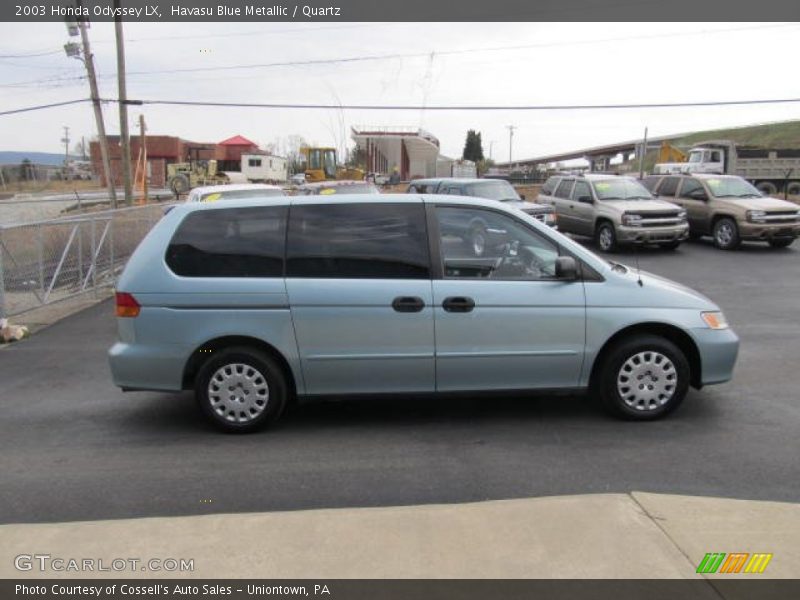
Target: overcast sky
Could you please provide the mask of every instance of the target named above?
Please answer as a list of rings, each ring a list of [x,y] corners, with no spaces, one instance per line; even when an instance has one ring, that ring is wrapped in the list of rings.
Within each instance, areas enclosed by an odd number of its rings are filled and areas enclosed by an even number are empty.
[[[567,24],[530,23],[484,24],[433,23],[311,24],[275,23],[125,23],[129,98],[253,102],[431,105],[474,104],[496,105],[641,103],[786,98],[800,97],[797,78],[791,67],[797,56],[798,24],[697,23]],[[150,133],[214,143],[238,133],[264,145],[297,133],[313,144],[341,144],[351,125],[408,125],[427,129],[440,139],[443,154],[460,157],[467,128],[482,132],[485,153],[497,160],[508,160],[508,125],[515,124],[514,159],[639,138],[647,125],[651,135],[800,118],[800,103],[762,106],[599,111],[489,112],[286,110],[145,106],[144,112]],[[83,65],[60,51],[68,36],[63,23],[0,24],[0,111],[89,96]],[[0,117],[0,150],[63,151],[61,126],[68,125],[73,140],[97,133],[89,103]],[[103,97],[117,97],[113,23],[94,23],[90,30]],[[163,71],[394,54],[424,55],[332,64],[171,73]],[[104,108],[108,133],[120,131],[116,106]],[[135,133],[141,107],[130,108],[131,132]],[[53,52],[44,56],[8,57]]]

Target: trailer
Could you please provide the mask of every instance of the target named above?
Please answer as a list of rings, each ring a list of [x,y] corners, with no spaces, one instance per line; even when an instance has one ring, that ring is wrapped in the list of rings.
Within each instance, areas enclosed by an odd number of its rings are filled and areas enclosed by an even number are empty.
[[[255,154],[242,154],[241,159],[241,172],[246,177],[247,181],[255,183],[284,183],[288,180],[287,158],[275,155]]]
[[[746,179],[766,195],[773,195],[780,192],[793,195],[800,195],[800,149],[775,149],[740,146],[729,140],[712,140],[699,143],[689,151],[687,160],[683,162],[661,163],[655,165],[654,174],[690,173],[710,173],[738,175]]]

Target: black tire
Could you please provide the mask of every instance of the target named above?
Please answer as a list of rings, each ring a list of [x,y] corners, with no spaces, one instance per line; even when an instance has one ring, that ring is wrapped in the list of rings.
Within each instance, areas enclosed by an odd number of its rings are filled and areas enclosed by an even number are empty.
[[[613,416],[628,420],[644,421],[658,419],[675,410],[683,401],[688,391],[690,379],[690,369],[688,361],[682,351],[671,341],[656,335],[636,334],[615,344],[605,355],[600,366],[595,389],[605,409]],[[623,368],[627,371],[635,357],[640,356],[641,368],[646,370],[641,379],[635,373],[628,382],[622,382]],[[620,390],[625,388],[625,383],[631,383],[630,396],[624,396]],[[661,363],[651,362],[652,367],[656,371],[649,371],[650,367],[645,360],[649,356],[650,361],[656,361],[661,356]],[[668,385],[670,374],[674,375],[674,383]],[[671,370],[664,368],[671,365]]]
[[[734,250],[739,247],[741,240],[739,236],[738,227],[734,219],[727,217],[723,217],[715,221],[712,232],[715,246],[720,249],[725,250]]]
[[[475,257],[483,257],[486,253],[489,243],[486,230],[483,226],[476,225],[471,228],[468,241],[471,250]]]
[[[597,225],[595,233],[595,242],[602,252],[612,253],[616,251],[618,247],[615,228],[610,222],[602,221]]]
[[[766,195],[773,195],[777,194],[778,190],[776,185],[769,181],[761,181],[754,186],[760,191]]]
[[[670,242],[660,243],[659,246],[662,249],[671,251],[675,250],[681,245],[681,241],[674,241]]]
[[[176,174],[169,182],[169,186],[173,193],[177,195],[184,194],[188,192],[190,188],[190,184],[189,180],[187,176],[183,174]]]
[[[245,433],[255,431],[278,420],[287,404],[288,390],[286,375],[280,365],[268,355],[258,350],[247,347],[230,347],[214,353],[198,372],[195,381],[195,396],[202,413],[218,428],[226,432]],[[219,371],[229,365],[231,381],[220,386],[220,391],[230,395],[227,399],[220,396],[211,397],[211,380],[215,375],[226,376]],[[225,391],[224,386],[228,383],[235,384],[237,379],[249,377],[253,383],[243,388],[232,385]],[[265,389],[267,393],[264,407],[259,407],[255,394],[262,394]],[[231,401],[242,403],[241,408],[235,407],[231,410]],[[247,387],[251,387],[253,400],[248,399]],[[262,383],[253,371],[261,375]],[[235,366],[242,365],[241,371]]]
[[[795,238],[780,238],[776,239],[769,240],[769,245],[774,248],[785,248],[791,245],[795,240]]]

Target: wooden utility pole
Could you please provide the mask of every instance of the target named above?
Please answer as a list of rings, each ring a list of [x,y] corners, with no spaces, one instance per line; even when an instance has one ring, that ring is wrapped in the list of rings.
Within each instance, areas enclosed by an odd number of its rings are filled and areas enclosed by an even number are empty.
[[[109,156],[108,145],[103,119],[102,111],[91,50],[88,37],[86,21],[79,19],[78,24],[81,36],[83,48],[83,60],[86,67],[90,86],[91,98],[97,124],[101,156],[110,199],[112,207],[116,209],[117,205],[116,191],[112,174]]]
[[[125,64],[124,38],[121,17],[115,17],[115,28],[117,63],[118,93],[119,99],[118,106],[120,123],[121,149],[121,156],[125,198],[125,205],[131,206],[133,201],[132,190],[131,165],[130,136],[129,137],[128,119]],[[114,9],[120,9],[120,0],[114,0]],[[117,10],[117,15],[122,11]]]
[[[509,129],[509,168],[512,169],[512,155],[513,141],[514,129],[517,127],[513,125],[508,125],[506,129]]]
[[[644,159],[647,152],[648,129],[649,128],[645,127],[641,150],[639,160],[639,178],[643,180],[644,174]]]
[[[142,157],[142,181],[143,201],[146,205],[148,201],[148,185],[147,162],[146,131],[146,127],[143,114],[139,116],[140,136],[140,154]]]

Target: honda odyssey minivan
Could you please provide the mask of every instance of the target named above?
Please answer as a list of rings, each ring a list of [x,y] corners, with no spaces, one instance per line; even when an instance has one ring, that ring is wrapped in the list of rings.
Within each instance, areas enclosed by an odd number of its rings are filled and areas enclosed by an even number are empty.
[[[682,402],[689,389],[730,380],[739,343],[716,304],[683,285],[602,259],[532,217],[491,200],[439,195],[339,195],[332,197],[307,196],[179,205],[159,221],[132,255],[117,285],[116,306],[119,340],[109,351],[114,382],[124,390],[194,390],[200,409],[216,425],[228,431],[247,432],[275,421],[293,399],[326,396],[430,395],[481,392],[589,392],[618,417],[645,421],[666,415]],[[467,220],[487,229],[494,242],[477,255],[473,245],[453,223]]]

